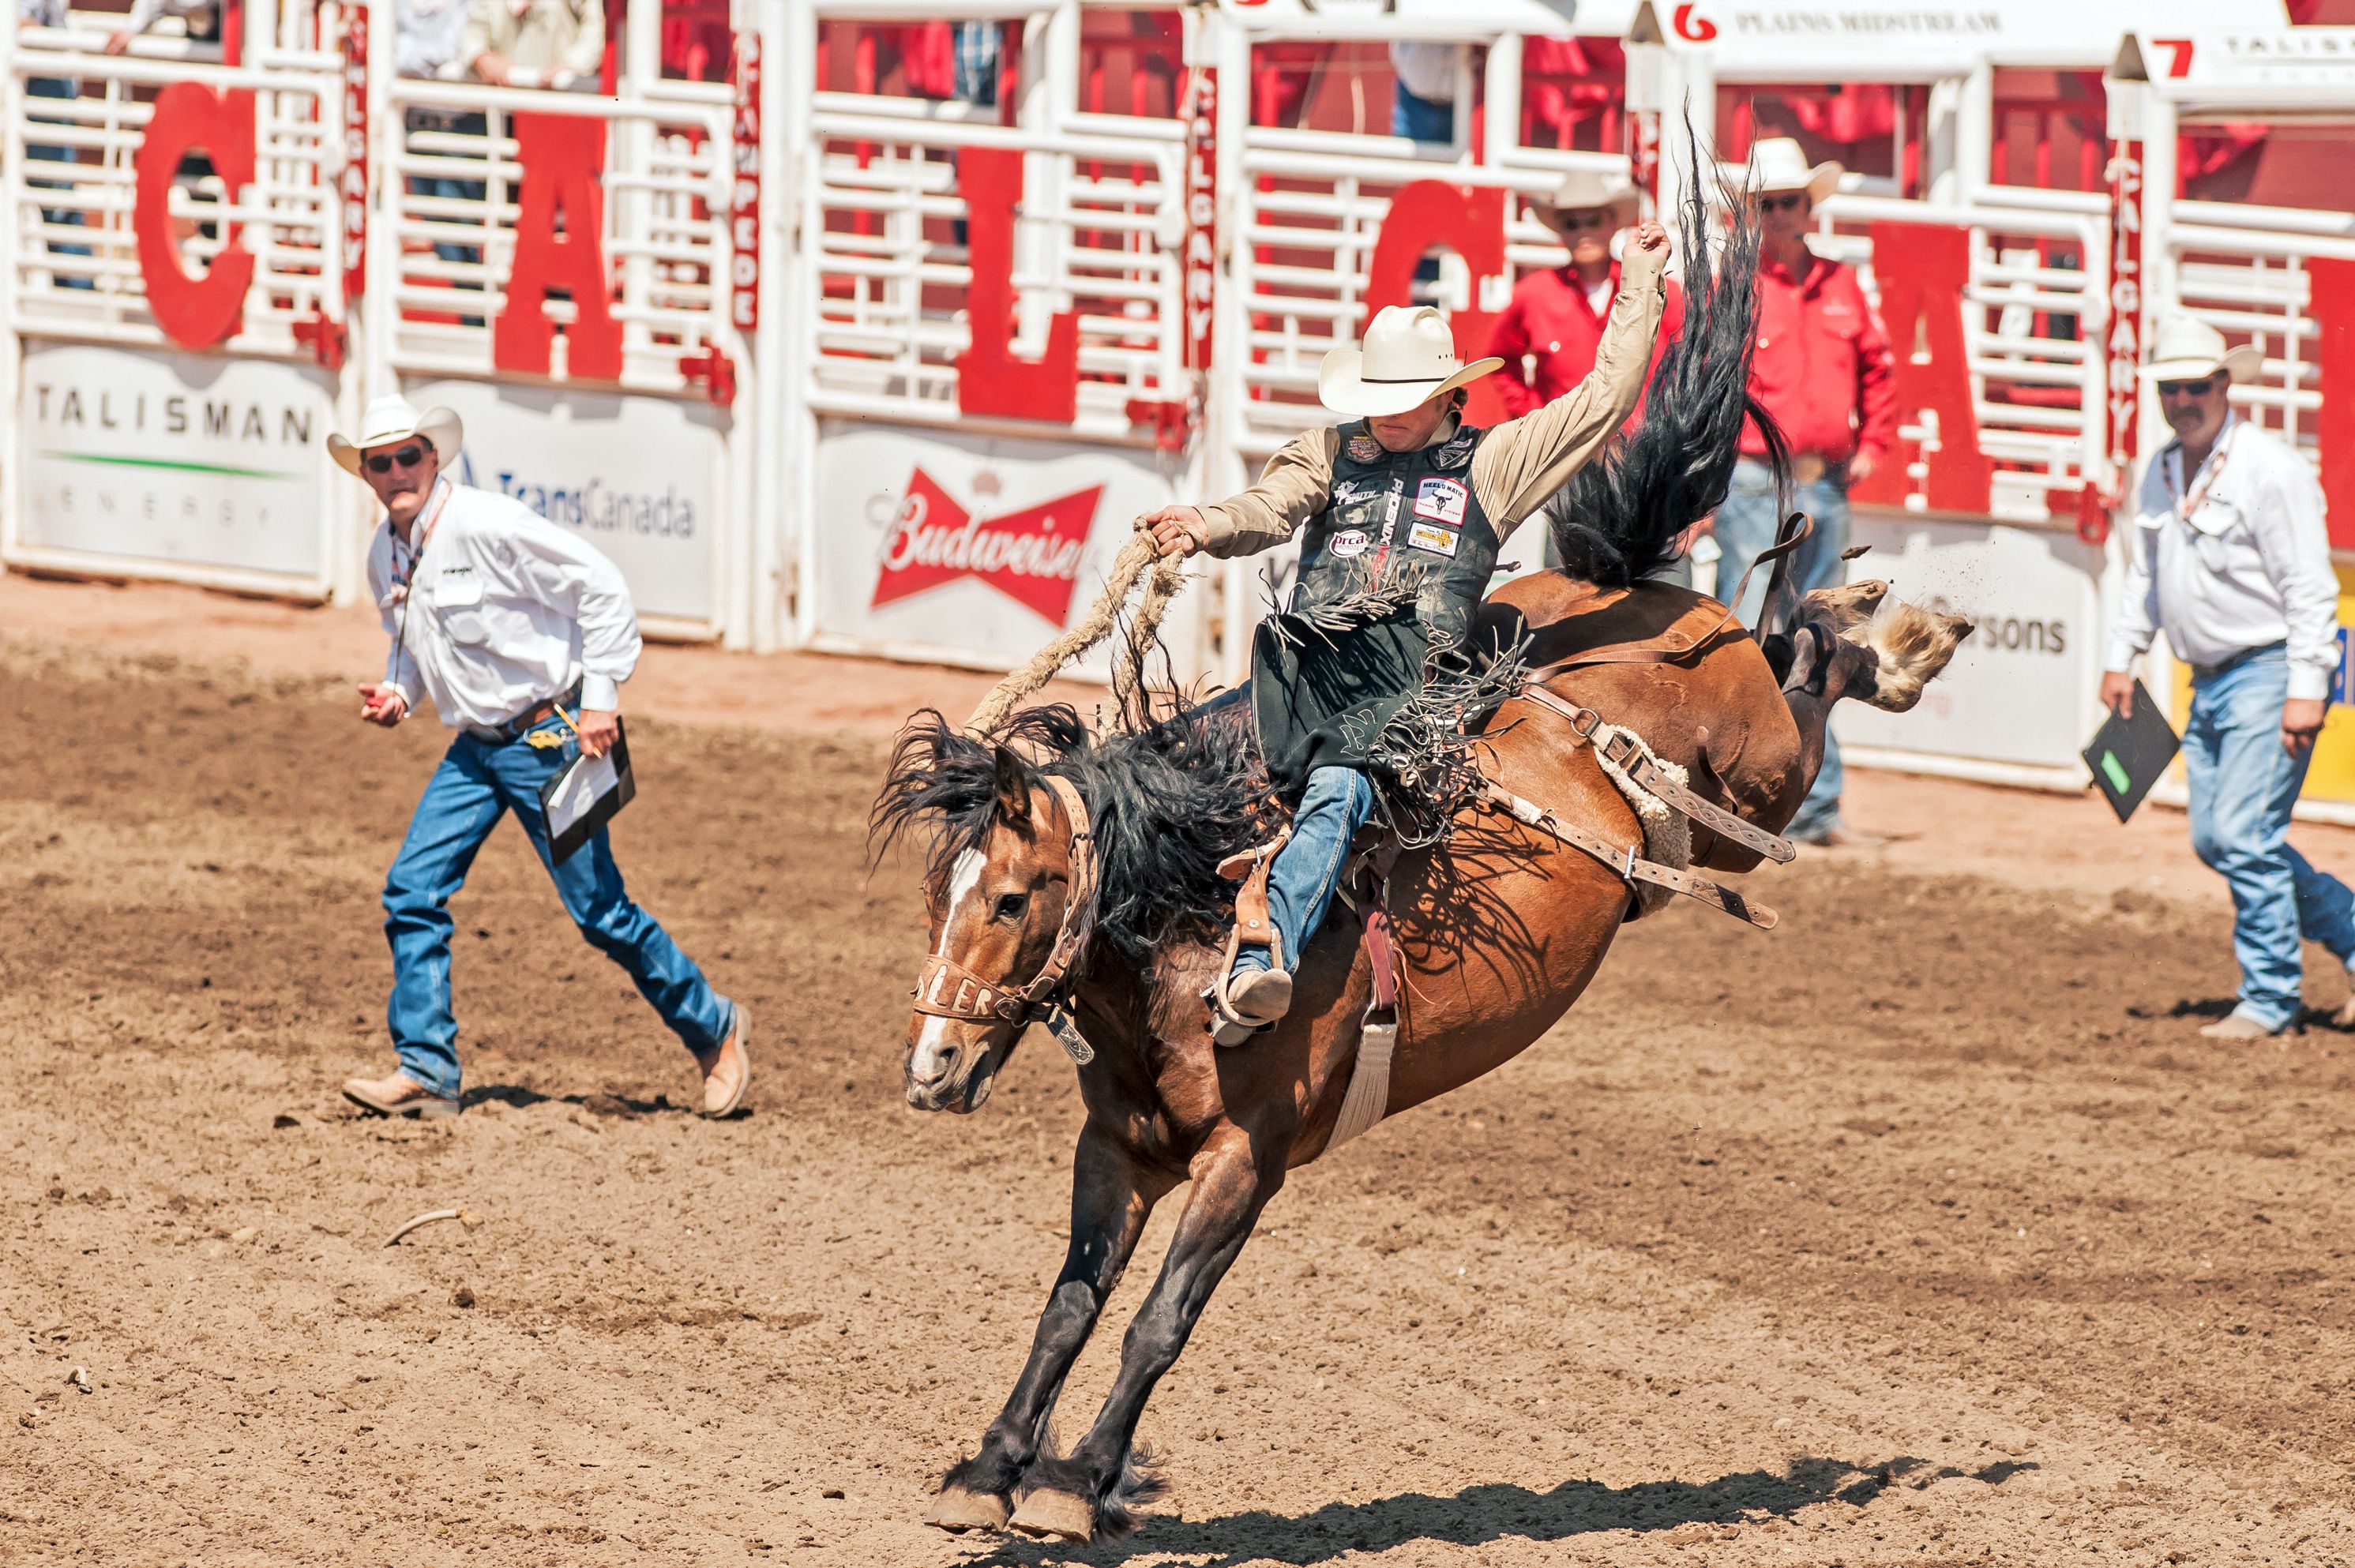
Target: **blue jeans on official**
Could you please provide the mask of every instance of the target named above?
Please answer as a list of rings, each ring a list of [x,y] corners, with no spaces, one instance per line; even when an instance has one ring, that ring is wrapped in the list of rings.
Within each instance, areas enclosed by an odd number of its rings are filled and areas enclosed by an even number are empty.
[[[561,719],[549,719],[537,728],[566,736],[565,745],[537,749],[522,739],[493,741],[465,731],[455,739],[426,787],[382,894],[395,973],[387,1018],[403,1072],[436,1094],[455,1097],[461,1082],[451,998],[453,924],[446,903],[463,885],[475,855],[505,813],[512,810],[553,879],[565,908],[586,938],[623,968],[664,1021],[690,1050],[705,1053],[721,1044],[733,1025],[734,1005],[715,992],[699,970],[655,920],[629,899],[603,830],[559,865],[551,863],[539,791],[579,751]]]
[[[2311,757],[2292,758],[2281,744],[2280,723],[2287,689],[2287,661],[2282,645],[2250,652],[2211,670],[2195,672],[2190,720],[2181,742],[2190,795],[2192,842],[2201,861],[2227,879],[2234,904],[2234,948],[2242,976],[2237,1012],[2269,1029],[2279,1030],[2298,1017],[2302,975],[2301,938],[2320,943],[2343,962],[2355,953],[2355,895],[2336,878],[2311,866],[2286,841],[2291,814]]]
[[[1712,533],[1722,553],[1717,566],[1717,597],[1723,601],[1760,554],[1773,546],[1780,520],[1771,470],[1764,463],[1745,458],[1737,462],[1727,499],[1718,510]],[[1849,545],[1850,528],[1844,465],[1831,465],[1817,481],[1794,487],[1793,505],[1814,518],[1815,528],[1788,560],[1799,593],[1844,584],[1847,571],[1841,556]],[[1839,828],[1843,769],[1837,740],[1827,731],[1822,766],[1812,788],[1785,832],[1794,838],[1811,838]],[[1772,567],[1753,577],[1736,611],[1744,625],[1756,626]]]
[[[1371,814],[1375,804],[1374,786],[1364,773],[1349,768],[1328,767],[1313,769],[1294,818],[1292,834],[1269,868],[1270,918],[1278,934],[1286,968],[1296,973],[1306,940],[1320,927],[1336,893],[1351,841]],[[1256,944],[1239,947],[1232,974],[1271,968],[1269,948]]]

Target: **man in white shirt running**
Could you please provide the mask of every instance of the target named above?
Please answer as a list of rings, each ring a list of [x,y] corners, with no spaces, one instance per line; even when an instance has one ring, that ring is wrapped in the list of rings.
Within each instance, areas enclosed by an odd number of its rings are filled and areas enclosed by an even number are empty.
[[[2131,714],[2134,663],[2162,627],[2178,659],[2192,667],[2192,705],[2183,742],[2195,851],[2228,881],[2235,906],[2234,946],[2243,979],[2233,1012],[2200,1031],[2210,1039],[2247,1040],[2279,1034],[2300,1016],[2302,938],[2321,943],[2345,965],[2355,954],[2355,897],[2340,881],[2312,867],[2287,842],[2288,824],[2324,716],[2336,667],[2336,579],[2331,567],[2322,493],[2313,469],[2294,449],[2231,411],[2230,383],[2253,378],[2263,361],[2254,345],[2226,350],[2222,334],[2187,315],[2158,322],[2144,378],[2154,381],[2174,439],[2148,462],[2135,501],[2126,581],[2110,636],[2101,699],[2121,714]],[[2355,999],[2332,1022],[2355,1028]]]
[[[577,755],[602,756],[618,736],[618,686],[631,676],[642,646],[625,582],[612,562],[579,537],[508,498],[452,482],[440,471],[462,446],[460,419],[445,408],[421,414],[397,395],[369,404],[357,439],[329,438],[335,461],[370,484],[389,514],[368,552],[368,583],[393,645],[382,681],[361,685],[363,719],[390,728],[429,694],[444,725],[459,732],[420,800],[383,893],[395,977],[387,1015],[400,1067],[386,1078],[346,1080],[342,1092],[359,1106],[388,1116],[450,1117],[461,1109],[447,901],[460,889],[475,854],[506,811],[515,812],[583,936],[620,965],[698,1060],[705,1116],[727,1117],[741,1106],[749,1081],[744,1009],[719,995],[656,921],[629,899],[603,829],[559,864],[552,861],[539,791]]]

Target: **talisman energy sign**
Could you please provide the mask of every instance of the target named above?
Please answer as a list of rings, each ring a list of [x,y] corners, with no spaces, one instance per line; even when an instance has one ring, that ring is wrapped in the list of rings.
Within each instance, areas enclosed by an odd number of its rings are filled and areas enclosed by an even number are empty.
[[[936,649],[945,657],[1015,666],[1087,610],[1138,515],[1167,503],[1172,492],[1147,453],[1065,442],[980,437],[855,423],[829,423],[820,438],[812,573],[817,632],[837,647]]]
[[[702,622],[717,619],[715,583],[725,481],[722,415],[701,402],[587,390],[451,380],[410,386],[405,394],[421,409],[438,405],[453,408],[464,421],[465,447],[458,475],[464,482],[513,497],[544,516],[581,534],[621,567],[640,613]]]
[[[24,355],[20,399],[22,539],[27,546],[316,578],[325,570],[320,503],[325,470],[325,440],[333,425],[332,379],[321,371],[281,363],[32,341]]]

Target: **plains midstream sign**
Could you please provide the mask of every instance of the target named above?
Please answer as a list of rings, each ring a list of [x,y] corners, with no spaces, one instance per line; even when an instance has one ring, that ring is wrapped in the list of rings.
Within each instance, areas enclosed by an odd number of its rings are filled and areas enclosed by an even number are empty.
[[[421,408],[444,405],[458,413],[464,426],[464,457],[454,471],[463,482],[511,497],[586,538],[621,567],[640,613],[708,623],[719,619],[715,577],[727,477],[720,414],[703,402],[581,389],[447,380],[409,385],[404,394]]]
[[[314,368],[269,361],[36,342],[27,343],[20,387],[20,542],[28,546],[191,567],[225,567],[314,581],[326,576],[324,441],[334,422],[332,380]]]

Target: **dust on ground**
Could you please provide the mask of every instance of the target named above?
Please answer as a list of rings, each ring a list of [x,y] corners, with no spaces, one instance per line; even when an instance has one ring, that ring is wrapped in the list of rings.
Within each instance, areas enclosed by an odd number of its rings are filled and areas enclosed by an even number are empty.
[[[2195,1038],[2233,982],[2213,905],[1922,874],[1875,858],[1815,856],[1751,882],[1785,916],[1771,937],[1685,910],[1633,927],[1568,1021],[1505,1069],[1295,1176],[1145,1416],[1178,1495],[1133,1542],[1082,1552],[923,1531],[930,1483],[972,1445],[1010,1385],[1060,1253],[1076,1099],[1061,1054],[1032,1040],[976,1118],[916,1118],[896,1082],[921,924],[909,865],[861,870],[879,741],[647,723],[633,729],[642,797],[615,830],[633,889],[756,1020],[752,1114],[716,1126],[687,1115],[692,1068],[620,975],[567,928],[536,860],[503,828],[454,906],[468,1114],[434,1126],[358,1120],[335,1097],[339,1077],[386,1064],[377,887],[442,736],[424,724],[383,736],[352,721],[347,683],[45,650],[19,639],[0,653],[0,1560],[44,1563],[460,1563],[1806,1564],[2344,1562],[2355,1539],[2350,1041],[2328,1031],[2226,1052]],[[1176,1215],[1166,1203],[1062,1405],[1067,1432],[1085,1426]],[[381,1245],[411,1214],[462,1204],[484,1219]],[[2344,983],[2319,964],[2308,1000],[2335,1005]]]

